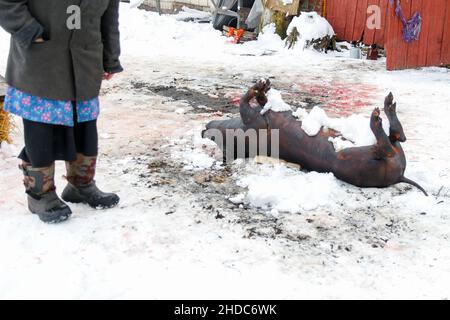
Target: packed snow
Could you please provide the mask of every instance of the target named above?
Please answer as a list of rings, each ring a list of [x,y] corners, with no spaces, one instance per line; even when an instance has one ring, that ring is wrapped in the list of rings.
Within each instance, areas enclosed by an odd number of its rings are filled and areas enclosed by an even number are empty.
[[[363,146],[369,146],[375,144],[376,140],[375,136],[370,128],[370,118],[360,115],[355,115],[345,118],[330,118],[323,109],[319,107],[315,107],[307,114],[298,111],[294,114],[298,116],[301,114],[302,128],[309,136],[316,136],[322,128],[326,128],[333,129],[341,133],[343,138],[349,142],[353,142],[352,146],[360,147]],[[389,134],[389,121],[385,116],[383,123],[383,127],[386,133]]]
[[[342,137],[330,137],[328,141],[332,143],[335,150],[337,152],[341,151],[345,149],[355,147],[355,144],[350,141],[345,139]]]
[[[0,253],[0,298],[174,299],[399,298],[450,298],[450,218],[450,170],[449,157],[450,73],[448,69],[436,68],[387,72],[384,61],[349,60],[348,52],[323,54],[311,50],[289,51],[270,25],[259,40],[241,45],[231,44],[208,24],[186,23],[169,16],[129,8],[129,4],[121,4],[122,61],[126,71],[102,86],[102,115],[99,121],[101,151],[97,180],[102,189],[119,193],[122,200],[119,207],[106,212],[92,210],[82,205],[71,205],[75,215],[68,223],[55,226],[44,225],[28,212],[16,155],[22,146],[23,132],[20,119],[15,119],[17,129],[12,133],[13,144],[0,150]],[[430,194],[428,198],[404,184],[384,189],[362,189],[343,183],[331,175],[299,171],[286,164],[258,164],[252,161],[238,161],[227,166],[220,165],[221,155],[208,141],[199,138],[201,129],[208,121],[236,116],[238,107],[221,110],[192,112],[202,102],[163,96],[164,88],[173,88],[221,98],[244,92],[262,77],[270,78],[274,87],[287,95],[286,103],[290,105],[307,103],[325,110],[333,98],[327,88],[349,88],[341,95],[346,102],[361,106],[335,125],[348,130],[354,144],[369,144],[369,116],[373,109],[381,106],[387,93],[392,91],[398,103],[398,113],[408,139],[403,145],[408,161],[406,176],[422,184]],[[4,73],[10,36],[0,31],[0,72]],[[57,163],[57,190],[64,188],[64,163]],[[320,124],[329,120],[316,113]],[[319,92],[309,92],[307,88],[320,88]]]
[[[332,174],[321,174],[314,172],[299,174],[297,170],[290,169],[283,165],[275,166],[270,166],[261,165],[254,169],[254,173],[245,176],[238,180],[238,185],[248,188],[248,192],[246,196],[247,200],[254,206],[266,209],[275,209],[282,212],[298,213],[304,210],[316,210],[323,206],[335,204],[340,192],[338,183]],[[299,186],[307,186],[307,189],[299,189]]]
[[[284,101],[282,97],[281,92],[273,88],[272,88],[268,91],[267,96],[267,102],[264,107],[262,111],[261,109],[261,114],[264,115],[265,114],[270,110],[274,112],[279,112],[292,111],[292,107]]]

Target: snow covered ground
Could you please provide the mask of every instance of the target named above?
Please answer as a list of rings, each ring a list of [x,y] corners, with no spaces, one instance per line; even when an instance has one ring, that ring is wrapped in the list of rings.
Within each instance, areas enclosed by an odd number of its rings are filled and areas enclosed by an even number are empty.
[[[121,10],[124,73],[104,85],[101,93],[103,105],[100,127],[101,156],[97,181],[103,188],[120,194],[122,201],[119,207],[105,212],[92,210],[80,205],[73,205],[74,216],[69,223],[53,226],[44,225],[27,211],[16,155],[22,146],[22,130],[18,118],[13,144],[0,152],[0,298],[210,298],[358,298],[450,298],[450,193],[449,160],[450,71],[441,68],[387,72],[383,61],[362,61],[345,58],[346,53],[325,55],[301,50],[288,51],[281,40],[268,31],[258,41],[241,45],[231,44],[209,25],[181,22],[174,16],[160,16],[124,6]],[[408,139],[404,146],[408,161],[407,176],[421,183],[432,195],[427,199],[417,190],[401,185],[381,190],[356,188],[336,180],[332,175],[300,172],[287,166],[238,161],[228,166],[220,165],[220,154],[211,143],[198,137],[203,125],[213,119],[235,116],[237,99],[256,79],[269,78],[288,103],[295,106],[321,107],[334,116],[357,114],[368,117],[374,107],[381,106],[387,93],[392,90],[398,103],[398,111]],[[0,72],[4,71],[9,38],[2,32],[0,36]],[[63,164],[58,164],[57,177],[63,176]],[[59,191],[65,184],[61,177],[58,181]]]

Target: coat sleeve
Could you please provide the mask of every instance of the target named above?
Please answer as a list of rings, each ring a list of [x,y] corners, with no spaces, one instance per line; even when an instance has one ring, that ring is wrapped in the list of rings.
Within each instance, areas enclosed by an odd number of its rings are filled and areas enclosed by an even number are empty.
[[[112,73],[118,73],[123,71],[119,58],[121,50],[120,47],[119,16],[119,10],[120,0],[110,0],[109,5],[103,16],[102,15],[101,28],[102,36],[104,48],[103,59],[104,68],[105,72]]]
[[[0,0],[0,26],[12,35],[12,38],[20,45],[26,47],[30,46],[37,38],[41,37],[44,31],[43,27],[31,14],[28,9],[28,0]]]

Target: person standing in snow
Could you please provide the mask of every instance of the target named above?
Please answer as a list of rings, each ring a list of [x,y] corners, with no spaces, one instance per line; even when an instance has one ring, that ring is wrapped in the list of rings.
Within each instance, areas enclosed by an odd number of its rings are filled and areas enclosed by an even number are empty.
[[[23,161],[20,167],[23,172],[29,210],[38,215],[41,220],[48,223],[58,223],[66,220],[71,216],[72,212],[68,205],[60,199],[56,193],[54,178],[56,160],[66,160],[68,184],[62,194],[62,199],[67,202],[76,203],[85,203],[94,208],[110,208],[119,204],[119,198],[116,194],[100,192],[94,180],[98,151],[97,118],[99,114],[99,91],[103,80],[110,80],[114,74],[123,71],[120,61],[119,8],[120,0],[0,0],[0,26],[12,35],[6,77],[9,87],[5,100],[4,109],[23,118],[25,146],[19,157]]]

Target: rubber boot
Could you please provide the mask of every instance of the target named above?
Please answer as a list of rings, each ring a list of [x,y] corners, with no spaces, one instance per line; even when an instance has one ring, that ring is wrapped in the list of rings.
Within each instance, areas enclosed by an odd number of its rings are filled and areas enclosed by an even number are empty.
[[[57,195],[54,182],[55,166],[54,164],[49,167],[41,168],[33,168],[28,162],[23,162],[23,164],[19,166],[24,174],[24,183],[28,197],[28,207],[31,212],[38,215],[41,221],[48,223],[59,223],[65,221],[70,218],[72,211]]]
[[[119,203],[120,199],[115,193],[106,193],[100,190],[96,185],[94,178],[96,169],[97,157],[88,157],[78,153],[77,160],[73,162],[66,162],[67,175],[66,176],[68,183],[62,194],[63,201],[64,200],[71,203],[84,203],[95,209],[105,209],[114,207]]]

